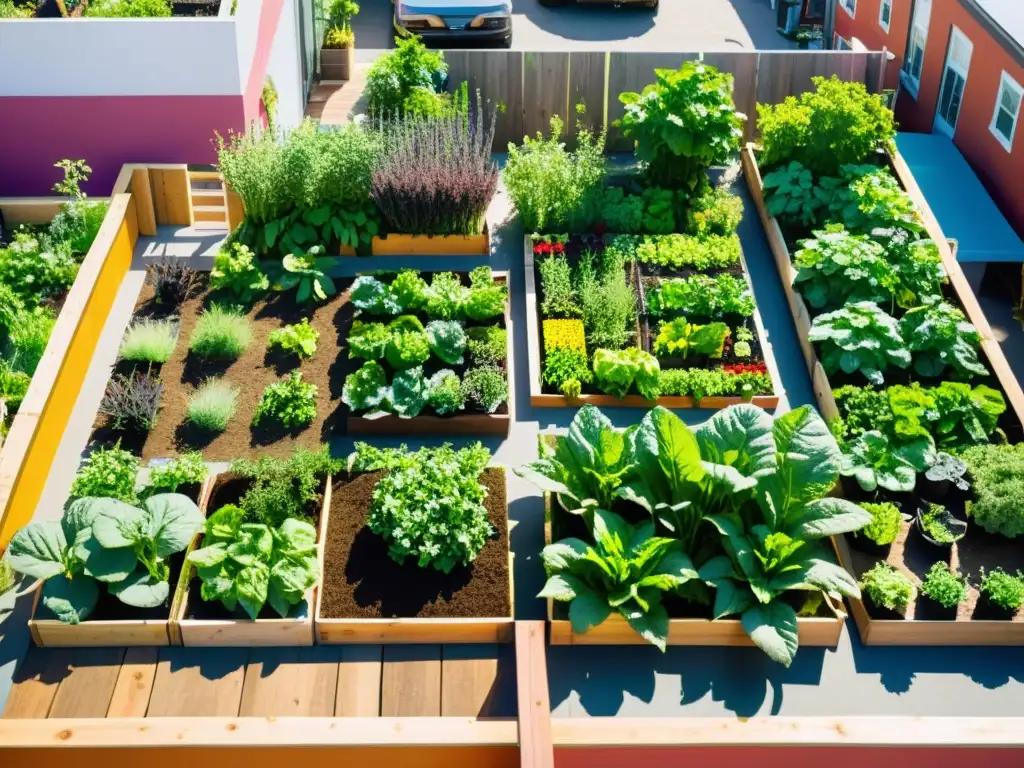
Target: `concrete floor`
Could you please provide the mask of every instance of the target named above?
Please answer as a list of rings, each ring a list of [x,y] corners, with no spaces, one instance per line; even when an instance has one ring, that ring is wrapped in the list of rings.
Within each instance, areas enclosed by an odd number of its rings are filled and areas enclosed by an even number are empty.
[[[611,50],[615,51],[684,52],[745,50],[788,50],[796,46],[776,32],[776,17],[768,0],[662,0],[658,10],[600,5],[567,5],[563,7],[544,7],[536,0],[513,0],[513,49],[527,51]],[[391,0],[363,0],[360,13],[353,21],[358,60],[372,61],[376,51],[393,46],[392,7]],[[458,41],[449,47],[457,48],[468,47]]]

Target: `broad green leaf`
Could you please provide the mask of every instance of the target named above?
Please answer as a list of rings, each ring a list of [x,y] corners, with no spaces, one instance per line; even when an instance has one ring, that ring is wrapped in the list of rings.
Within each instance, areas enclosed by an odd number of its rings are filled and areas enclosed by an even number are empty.
[[[86,540],[92,537],[92,525],[102,502],[101,498],[86,498],[74,499],[69,505],[62,516],[61,525],[64,533],[64,537],[68,544],[73,546],[84,544]]]
[[[271,583],[277,583],[283,595],[296,595],[301,599],[302,595],[317,582],[319,575],[319,567],[316,559],[311,557],[298,560],[282,560],[275,562],[270,572]]]
[[[656,574],[663,574],[670,575],[679,579],[681,583],[698,577],[697,569],[695,569],[691,559],[686,553],[677,550],[670,552],[663,557],[654,572]]]
[[[54,614],[60,622],[76,625],[90,616],[99,598],[99,589],[94,579],[81,575],[69,580],[62,574],[48,579],[43,587],[41,599],[44,606]]]
[[[194,502],[185,495],[176,493],[167,493],[152,496],[145,501],[144,506],[149,515],[148,528],[148,536],[156,545],[157,554],[162,558],[184,550],[203,527],[204,521],[202,514]]]
[[[856,504],[843,498],[826,497],[808,503],[787,521],[784,531],[794,538],[810,540],[856,531],[871,523],[873,519],[871,514]]]
[[[698,577],[703,581],[717,587],[720,581],[732,578],[738,578],[732,560],[728,557],[724,555],[719,555],[711,558],[704,563],[700,568],[698,572]]]
[[[706,472],[701,462],[699,445],[696,438],[678,416],[659,405],[644,417],[635,435],[635,445],[637,469],[658,500],[668,503],[683,500],[682,492],[688,484],[699,482]]]
[[[102,499],[93,522],[93,535],[102,546],[108,549],[130,547],[145,540],[146,536],[147,514],[142,510],[115,499]]]
[[[823,419],[810,406],[802,406],[775,419],[773,428],[778,456],[779,465],[778,474],[788,489],[791,502],[812,500],[826,495],[832,490],[839,476],[841,454],[835,440]]]
[[[297,600],[292,601],[290,593],[286,594],[278,581],[272,579],[268,591],[267,602],[278,615],[283,618],[288,618],[291,613],[294,606],[302,602],[303,599],[301,594]]]
[[[553,571],[570,570],[573,565],[583,557],[590,548],[587,543],[577,538],[567,538],[547,546],[542,550],[541,557],[543,563],[546,568]]]
[[[201,570],[199,574],[202,580],[201,589],[201,597],[205,602],[226,601],[234,601],[234,581],[226,570],[220,568],[216,574],[204,574]],[[232,604],[229,610],[234,609]]]
[[[575,501],[579,501],[563,481],[561,464],[553,459],[540,459],[533,462],[519,466],[514,469],[515,474],[527,480],[537,486],[540,490],[570,497]]]
[[[269,587],[269,570],[264,563],[258,562],[254,564],[244,568],[238,573],[235,586],[238,601],[251,619],[255,620],[266,601]]]
[[[759,475],[776,468],[776,446],[773,434],[773,418],[762,409],[748,404],[741,404],[715,413],[713,417],[695,430],[702,458],[707,462],[735,467],[738,472],[745,476]]]
[[[233,541],[244,518],[244,511],[236,505],[226,505],[212,514],[206,521],[205,528],[206,537],[218,540]]]
[[[771,659],[789,668],[798,647],[798,632],[796,612],[787,604],[776,599],[771,604],[751,607],[742,614],[741,620],[742,626],[756,646],[762,649]]]
[[[720,619],[726,616],[741,614],[755,605],[755,601],[749,589],[728,579],[722,579],[716,584],[715,600],[713,610],[713,619]]]
[[[290,517],[282,523],[277,532],[280,550],[285,554],[290,555],[309,554],[315,552],[317,531],[310,523]]]
[[[651,537],[634,551],[631,558],[635,567],[643,571],[653,564],[659,562],[666,553],[673,548],[679,546],[676,539],[662,537]]]
[[[228,545],[222,541],[212,545],[194,550],[189,554],[187,560],[198,567],[206,568],[210,568],[223,562],[228,556]]]
[[[169,582],[154,580],[145,569],[139,568],[125,580],[108,586],[108,591],[127,605],[140,608],[154,608],[165,604],[169,596]]]
[[[584,633],[593,627],[597,626],[607,619],[612,610],[607,601],[588,589],[577,594],[570,604],[569,609],[569,617],[573,631],[577,633]]]
[[[666,609],[660,603],[652,606],[646,614],[638,611],[629,612],[624,616],[631,627],[643,638],[664,652],[666,648],[666,644],[669,626],[669,619]]]
[[[136,569],[137,559],[135,553],[131,548],[106,549],[94,538],[90,537],[82,546],[82,550],[88,555],[84,559],[84,573],[102,582],[115,583],[125,580]]]
[[[64,556],[68,546],[61,523],[57,521],[45,521],[38,523],[32,523],[19,530],[12,538],[8,550],[8,559],[12,568],[22,574],[37,579],[50,579],[65,571]]]
[[[600,446],[603,432],[614,432],[611,422],[596,406],[585,405],[571,422],[566,439],[567,444],[579,459],[580,466],[588,466],[593,467],[600,464]]]
[[[626,545],[632,538],[632,531],[630,525],[618,515],[607,510],[595,509],[593,513],[593,535],[599,546],[606,551],[620,556],[624,554]]]
[[[809,584],[815,586],[834,597],[843,596],[854,598],[860,598],[860,591],[856,580],[841,566],[823,559],[812,559],[805,565],[804,574],[804,580]]]

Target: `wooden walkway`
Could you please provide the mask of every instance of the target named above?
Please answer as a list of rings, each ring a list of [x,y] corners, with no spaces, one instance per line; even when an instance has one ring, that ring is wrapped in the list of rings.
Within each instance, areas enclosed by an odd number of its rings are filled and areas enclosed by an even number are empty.
[[[516,712],[515,647],[510,645],[410,645],[291,648],[31,648],[17,674],[2,717],[23,719],[201,717],[446,717],[515,718]]]
[[[369,63],[356,63],[350,80],[345,82],[333,81],[317,84],[311,93],[305,112],[305,116],[315,119],[323,125],[345,125],[356,115],[365,112],[362,99]]]

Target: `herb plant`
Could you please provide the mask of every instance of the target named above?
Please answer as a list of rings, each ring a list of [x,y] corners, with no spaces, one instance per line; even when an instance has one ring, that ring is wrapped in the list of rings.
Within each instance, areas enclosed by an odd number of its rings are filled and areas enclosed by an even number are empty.
[[[121,448],[119,443],[109,448],[97,447],[86,457],[74,480],[70,493],[73,498],[97,497],[112,498],[129,503],[134,503],[136,499],[135,485],[139,467],[139,460],[130,452]]]
[[[239,502],[245,516],[244,522],[262,524],[272,528],[278,527],[289,518],[309,520],[313,518],[313,508],[321,502],[326,477],[341,470],[342,462],[331,458],[328,446],[322,446],[316,450],[298,448],[286,459],[262,456],[255,460],[238,459],[231,463],[231,471],[251,481],[251,486]]]
[[[173,321],[165,320],[144,319],[135,322],[126,330],[120,349],[120,357],[124,360],[165,364],[174,352],[177,340],[177,329]]]
[[[198,275],[195,270],[187,266],[180,259],[166,258],[155,262],[149,265],[147,270],[153,284],[157,303],[167,307],[178,307],[188,298],[195,283]]]
[[[279,347],[283,352],[294,354],[301,359],[309,359],[315,354],[319,337],[319,332],[309,324],[308,318],[303,318],[300,323],[285,326],[270,333],[268,339],[269,348]]]
[[[623,350],[597,349],[593,357],[594,380],[599,389],[620,399],[624,398],[634,385],[641,396],[649,400],[655,400],[660,396],[659,381],[660,365],[656,357],[636,347],[630,347]]]
[[[321,245],[312,246],[305,254],[292,253],[284,256],[281,262],[281,267],[275,278],[275,289],[286,292],[296,288],[296,300],[299,304],[313,301],[325,301],[338,291],[328,272],[335,260],[331,257],[322,256],[324,249]]]
[[[214,303],[201,314],[193,330],[189,348],[191,353],[201,358],[224,360],[234,360],[241,356],[252,342],[252,329],[248,318],[237,310]]]
[[[966,600],[968,596],[966,578],[958,572],[954,571],[945,562],[937,562],[931,566],[926,575],[920,590],[922,594],[945,608],[953,608]]]
[[[189,397],[187,411],[187,418],[190,423],[199,429],[211,432],[223,432],[236,413],[239,389],[221,380],[211,378],[202,383]]]
[[[316,408],[317,386],[314,384],[302,382],[302,373],[294,370],[287,379],[271,384],[265,389],[257,406],[253,419],[253,425],[258,425],[266,420],[275,421],[288,430],[309,425],[316,417]]]
[[[442,52],[427,49],[420,37],[413,36],[408,38],[396,38],[396,48],[379,57],[367,73],[366,91],[367,112],[375,118],[389,119],[406,114],[434,115],[444,108],[446,100],[436,92],[448,71]]]
[[[151,495],[155,493],[176,493],[182,485],[197,485],[203,482],[210,472],[203,461],[201,453],[193,451],[154,467],[150,469],[148,481],[145,490],[146,494]]]
[[[864,491],[873,491],[880,488],[894,492],[906,492],[914,489],[918,472],[924,471],[929,464],[934,451],[931,439],[919,438],[903,444],[893,445],[880,431],[864,431],[851,443],[847,445],[843,455],[841,471],[843,475],[855,478]]]
[[[907,576],[886,562],[879,562],[861,576],[860,585],[866,596],[878,607],[890,610],[901,612],[907,607],[913,595],[914,589],[913,584]]]
[[[464,409],[465,399],[461,381],[456,373],[449,369],[442,369],[433,374],[427,381],[427,403],[435,410],[438,415],[448,415]]]
[[[18,531],[11,540],[8,556],[11,565],[16,571],[43,581],[42,604],[63,623],[76,624],[90,617],[100,597],[99,582],[105,583],[108,592],[127,605],[140,608],[153,608],[166,603],[170,594],[168,557],[185,549],[202,525],[203,517],[193,501],[179,494],[158,494],[147,499],[140,508],[112,498],[82,498],[71,502],[61,520],[32,523]]]
[[[358,370],[347,376],[343,387],[342,400],[350,409],[361,411],[374,411],[380,407],[388,395],[388,386],[386,373],[383,367],[375,361],[369,361],[361,366]]]
[[[960,310],[944,301],[935,298],[927,303],[908,311],[900,321],[900,331],[914,355],[914,370],[922,376],[934,377],[943,375],[948,367],[952,367],[954,375],[968,379],[971,375],[986,376],[989,370],[978,359],[978,349],[981,343],[981,336]]]
[[[661,357],[677,356],[686,359],[692,355],[722,358],[724,342],[731,332],[726,323],[714,322],[704,325],[690,324],[685,317],[678,317],[670,321],[662,321],[653,346],[655,354]]]
[[[872,521],[854,535],[864,537],[878,545],[885,546],[893,543],[899,534],[902,521],[902,516],[898,507],[890,502],[881,502],[877,503],[862,503],[861,507],[872,515]]]
[[[651,313],[660,316],[669,316],[677,313],[692,317],[715,319],[728,315],[752,316],[755,308],[754,298],[745,279],[726,273],[713,276],[699,274],[683,279],[672,279],[661,281],[655,290],[647,295]]]
[[[156,422],[163,388],[163,382],[153,373],[136,371],[127,376],[116,374],[109,381],[98,411],[111,419],[112,429],[146,432],[152,429]]]
[[[911,362],[911,355],[900,334],[898,322],[872,302],[862,301],[848,304],[843,308],[814,318],[808,339],[821,345],[821,361],[827,374],[831,375],[841,371],[850,375],[859,371],[870,382],[877,385],[884,383],[884,373],[889,367],[908,368]]]
[[[982,580],[980,586],[981,593],[993,605],[1007,612],[1016,612],[1024,602],[1024,575],[1019,570],[1014,576],[998,568],[988,572],[981,570]]]
[[[501,371],[493,367],[476,367],[466,372],[462,382],[463,392],[467,400],[488,413],[494,413],[502,403],[507,402],[509,393],[507,380]]]
[[[1024,506],[1020,503],[1024,496],[1024,444],[984,444],[970,447],[962,452],[961,457],[967,465],[973,489],[973,498],[967,501],[966,510],[971,519],[989,533],[995,533],[1011,538],[1024,534]]]
[[[623,270],[619,266],[600,267],[593,253],[583,254],[576,271],[577,285],[587,342],[593,347],[607,347],[613,349],[622,349],[635,332],[636,298]]]
[[[215,257],[214,266],[210,273],[209,283],[212,290],[228,294],[237,302],[247,304],[259,298],[269,290],[270,286],[269,280],[260,268],[252,251],[248,246],[236,242],[219,251]]]
[[[541,305],[541,314],[546,318],[564,317],[569,318],[579,317],[582,312],[578,302],[572,280],[572,270],[564,254],[546,256],[538,261],[537,265],[540,276],[543,299]]]

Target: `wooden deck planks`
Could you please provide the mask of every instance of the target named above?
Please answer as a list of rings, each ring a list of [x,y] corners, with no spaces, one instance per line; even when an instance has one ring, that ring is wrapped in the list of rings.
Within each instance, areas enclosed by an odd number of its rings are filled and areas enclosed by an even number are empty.
[[[67,669],[71,651],[63,649],[55,650],[47,650],[31,647],[14,677],[13,684],[2,717],[15,719],[32,718],[47,718],[61,679],[60,671]]]
[[[335,715],[339,717],[379,717],[381,712],[382,646],[378,645],[339,646],[340,655],[337,676]]]
[[[498,656],[500,647],[496,644],[486,645],[447,645],[442,647],[441,704],[441,716],[464,716],[475,717],[492,715],[499,671]]]
[[[125,652],[124,658],[110,702],[106,716],[109,718],[144,717],[147,713],[155,679],[159,656],[157,648],[128,648]]]
[[[240,706],[239,717],[277,717],[281,716],[328,717],[334,714],[338,677],[339,648],[317,647],[313,648],[258,648],[252,650],[246,668]]]
[[[61,680],[49,712],[49,718],[102,718],[106,717],[125,653],[124,648],[79,648],[72,654],[67,673]]]
[[[182,648],[161,648],[147,717],[226,717],[238,715],[245,672],[246,653],[238,649],[221,648],[188,649]]]
[[[428,717],[440,715],[441,663],[441,646],[397,645],[384,647],[381,689],[381,717]]]

